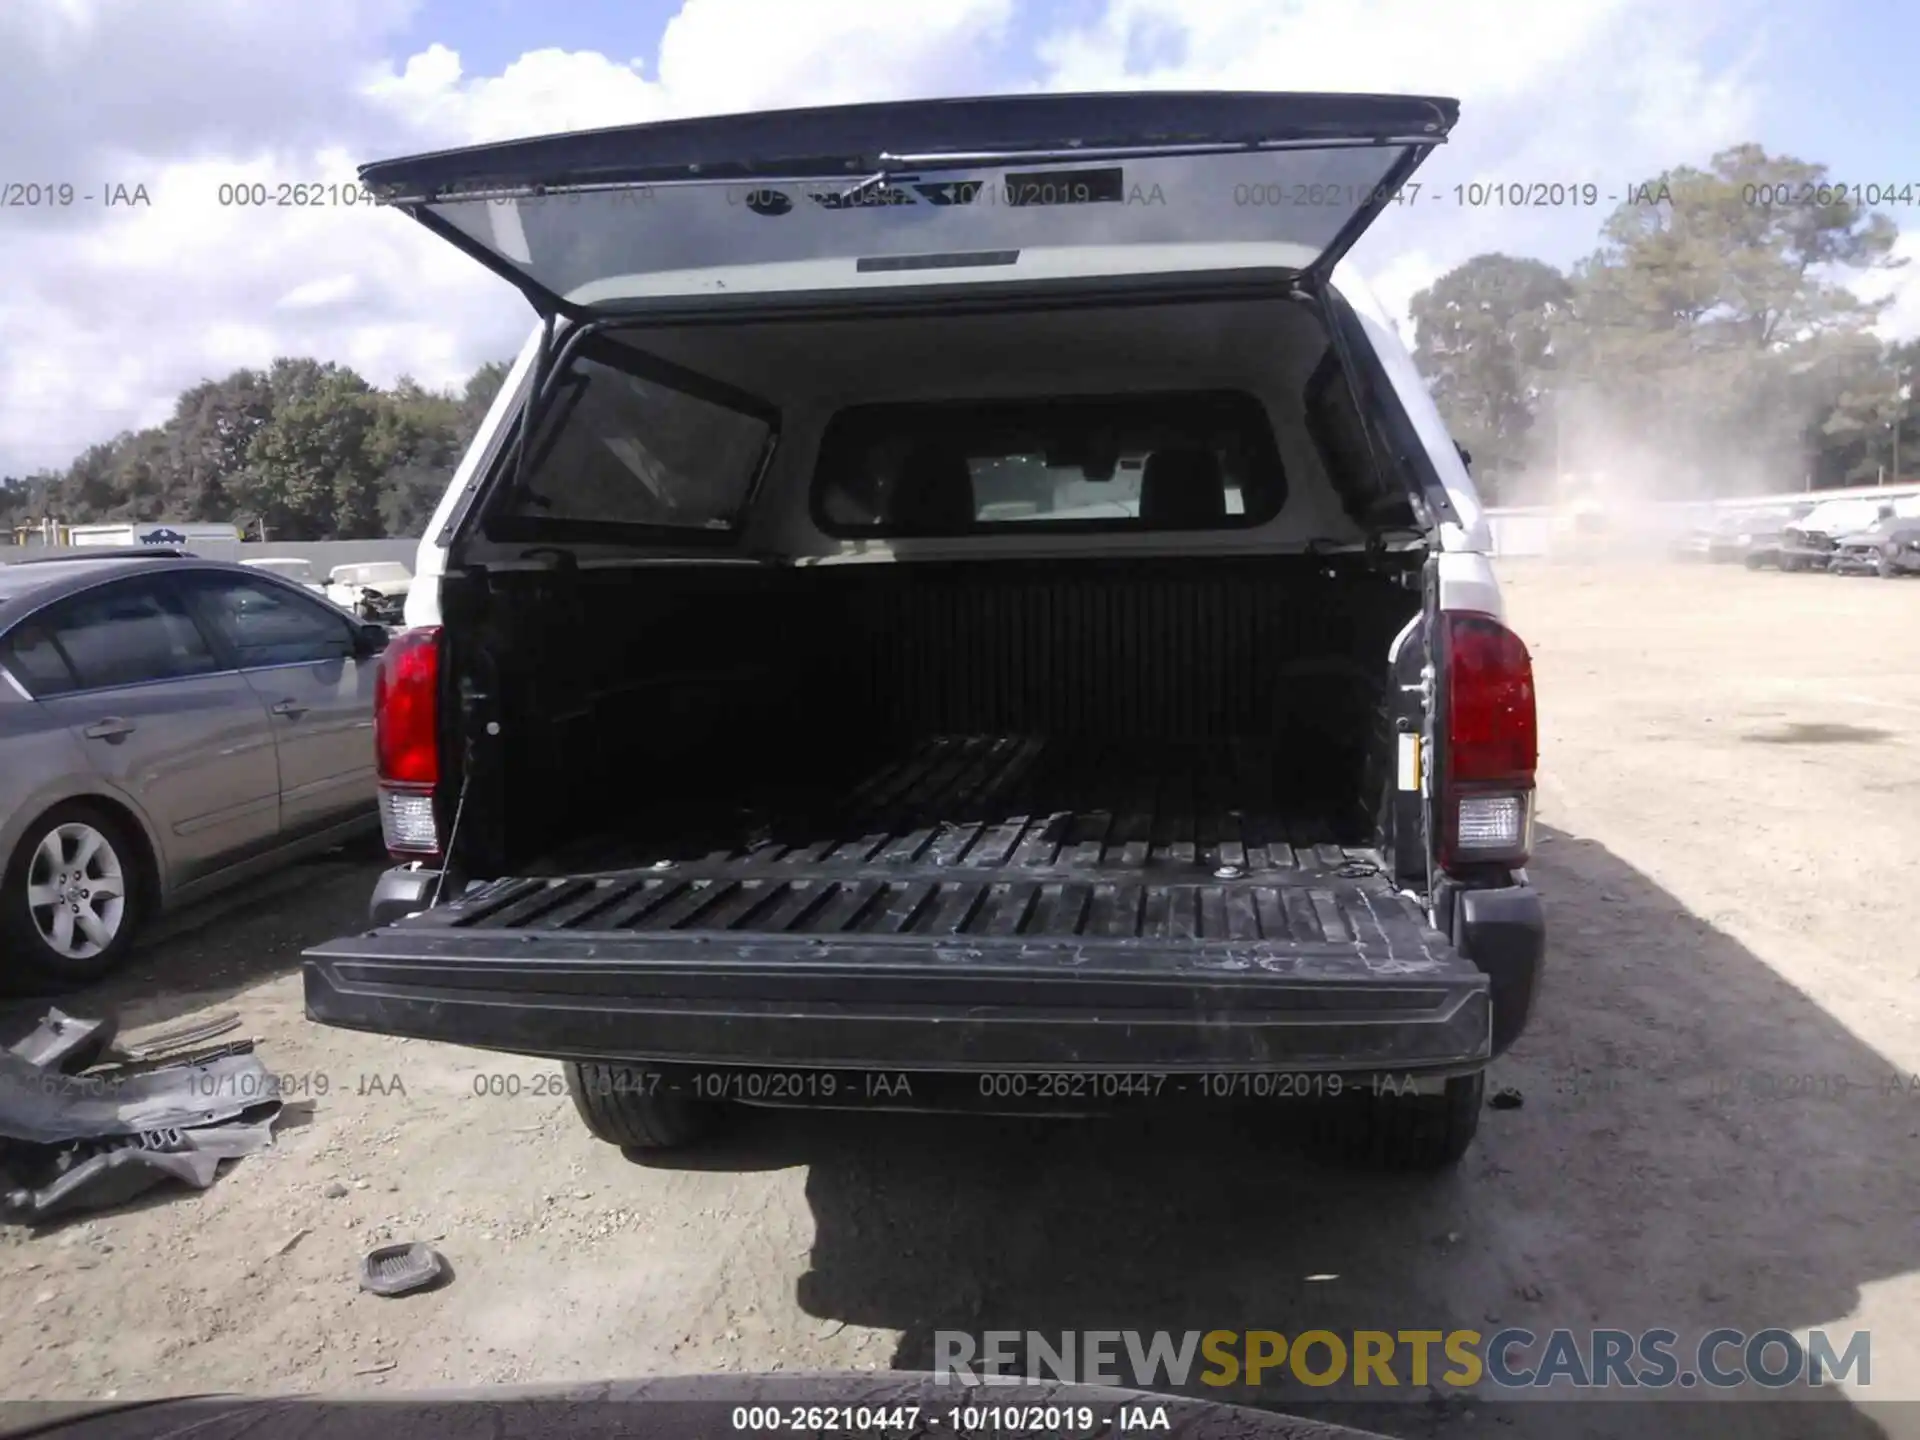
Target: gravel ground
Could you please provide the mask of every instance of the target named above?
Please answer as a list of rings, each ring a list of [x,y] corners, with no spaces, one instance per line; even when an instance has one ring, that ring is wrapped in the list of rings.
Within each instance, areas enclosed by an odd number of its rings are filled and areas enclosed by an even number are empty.
[[[113,1215],[0,1239],[0,1394],[67,1398],[215,1390],[413,1388],[718,1370],[928,1368],[934,1330],[1565,1327],[1872,1329],[1872,1386],[1795,1405],[1487,1408],[1485,1399],[1414,1393],[1392,1407],[1341,1412],[1396,1434],[1666,1434],[1882,1434],[1913,1434],[1914,1421],[1877,1403],[1920,1398],[1920,949],[1913,944],[1911,857],[1920,850],[1920,585],[1680,566],[1591,569],[1515,561],[1505,574],[1513,620],[1536,651],[1544,746],[1538,881],[1549,903],[1551,975],[1533,1026],[1493,1079],[1522,1091],[1524,1107],[1487,1113],[1479,1142],[1454,1176],[1411,1184],[1312,1167],[1267,1126],[1236,1120],[1055,1123],[773,1114],[754,1118],[714,1148],[642,1166],[585,1136],[550,1064],[321,1029],[303,1021],[296,963],[301,947],[357,925],[379,859],[358,853],[310,864],[173,923],[116,982],[71,1007],[122,1006],[128,1028],[236,1007],[293,1101],[274,1148],[238,1164],[204,1195],[171,1194]],[[351,1279],[359,1253],[386,1237],[432,1239],[455,1267],[450,1286],[398,1302],[362,1295]]]

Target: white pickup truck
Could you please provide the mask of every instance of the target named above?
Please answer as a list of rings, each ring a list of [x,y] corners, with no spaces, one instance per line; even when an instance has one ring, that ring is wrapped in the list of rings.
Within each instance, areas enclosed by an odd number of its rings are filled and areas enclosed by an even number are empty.
[[[685,1144],[738,1103],[1014,1110],[1297,1099],[1338,1153],[1401,1167],[1449,1165],[1476,1132],[1486,1069],[1526,1025],[1546,944],[1541,905],[1528,880],[1537,730],[1529,651],[1504,621],[1484,516],[1466,467],[1393,328],[1341,258],[1454,124],[1456,102],[1424,97],[1155,93],[908,102],[699,119],[503,143],[364,167],[367,186],[521,288],[541,318],[421,541],[404,629],[383,657],[375,724],[389,870],[364,929],[306,952],[305,1006],[317,1022],[561,1059],[591,1132],[629,1147]]]
[[[398,623],[413,580],[412,572],[402,561],[344,563],[331,568],[323,593],[338,606],[367,620]]]
[[[312,560],[299,557],[266,557],[254,559],[244,559],[240,563],[248,567],[265,571],[298,584],[326,597],[326,586],[316,579]]]

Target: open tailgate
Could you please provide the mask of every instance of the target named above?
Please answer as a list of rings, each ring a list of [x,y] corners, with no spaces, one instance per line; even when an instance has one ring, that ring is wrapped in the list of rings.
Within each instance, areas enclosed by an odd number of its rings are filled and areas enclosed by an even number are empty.
[[[1483,1063],[1491,1053],[1488,978],[1456,951],[1386,879],[1332,846],[1294,847],[1278,841],[1247,849],[1238,874],[1222,879],[1139,854],[1105,869],[1035,861],[1017,837],[943,868],[886,859],[884,837],[865,837],[855,855],[727,856],[672,867],[564,877],[503,878],[429,911],[308,950],[304,963],[308,1016],[323,1023],[538,1055],[716,1065],[836,1066],[938,1071],[1063,1069],[1208,1071],[1441,1069]]]

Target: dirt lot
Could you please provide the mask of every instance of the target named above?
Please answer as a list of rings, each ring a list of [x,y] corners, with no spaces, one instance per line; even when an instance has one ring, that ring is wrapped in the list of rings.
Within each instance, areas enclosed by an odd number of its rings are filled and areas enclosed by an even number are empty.
[[[378,860],[358,855],[307,866],[179,925],[82,1011],[122,1003],[130,1026],[236,1006],[295,1103],[273,1150],[241,1162],[209,1192],[0,1242],[0,1393],[44,1398],[270,1388],[389,1389],[697,1371],[930,1366],[934,1329],[1479,1328],[1872,1329],[1872,1386],[1863,1396],[1797,1406],[1670,1406],[1638,1421],[1610,1407],[1505,1409],[1496,1434],[1876,1434],[1857,1401],[1920,1398],[1920,950],[1912,938],[1920,832],[1920,584],[1679,567],[1584,569],[1514,561],[1506,575],[1513,619],[1536,653],[1543,723],[1543,835],[1535,875],[1550,904],[1551,975],[1533,1027],[1494,1078],[1524,1092],[1523,1109],[1488,1112],[1477,1147],[1454,1177],[1412,1186],[1320,1169],[1245,1122],[1052,1124],[866,1117],[761,1117],[712,1151],[644,1167],[587,1138],[548,1065],[323,1030],[302,1020],[297,952],[357,923]],[[351,1279],[358,1254],[385,1236],[434,1239],[457,1271],[448,1288],[399,1302],[361,1295]],[[1471,1400],[1419,1395],[1363,1419],[1400,1434],[1478,1433]]]

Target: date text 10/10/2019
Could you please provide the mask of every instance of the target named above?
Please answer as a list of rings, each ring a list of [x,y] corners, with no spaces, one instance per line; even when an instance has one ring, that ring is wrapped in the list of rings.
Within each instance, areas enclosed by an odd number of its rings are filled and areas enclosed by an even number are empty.
[[[879,1436],[918,1435],[945,1430],[958,1434],[1031,1435],[1052,1437],[1091,1436],[1134,1431],[1171,1431],[1173,1427],[1166,1404],[1136,1403],[1097,1407],[1085,1404],[1009,1403],[961,1404],[928,1410],[919,1405],[779,1404],[735,1406],[730,1415],[732,1431],[745,1434],[800,1433],[813,1435],[842,1432]]]
[[[1424,1093],[1439,1083],[1410,1074],[1376,1073],[1357,1076],[1323,1072],[991,1071],[966,1074],[844,1069],[635,1069],[603,1071],[581,1082],[606,1094],[674,1094],[702,1100],[835,1105],[885,1104],[939,1098],[950,1101],[1066,1103],[1115,1102],[1178,1098],[1202,1100],[1313,1100],[1365,1095],[1386,1096]]]

